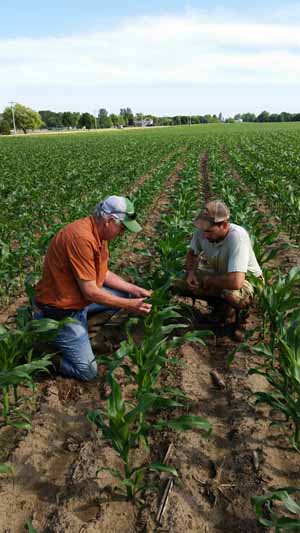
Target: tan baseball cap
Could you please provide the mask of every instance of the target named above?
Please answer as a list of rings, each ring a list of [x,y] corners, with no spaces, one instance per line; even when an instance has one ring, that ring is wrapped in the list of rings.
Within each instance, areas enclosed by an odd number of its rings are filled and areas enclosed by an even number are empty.
[[[215,201],[211,201],[206,204],[204,208],[199,214],[194,223],[195,227],[205,230],[209,228],[209,227],[213,225],[230,219],[230,209],[222,202],[217,200]]]

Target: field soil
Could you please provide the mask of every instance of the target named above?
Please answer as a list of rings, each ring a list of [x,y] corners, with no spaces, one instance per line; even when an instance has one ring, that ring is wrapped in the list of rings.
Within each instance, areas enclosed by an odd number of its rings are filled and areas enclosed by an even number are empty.
[[[248,369],[256,364],[254,355],[238,352],[230,369],[226,365],[227,355],[238,346],[232,339],[233,325],[221,327],[201,302],[193,305],[191,299],[184,299],[184,303],[192,310],[191,329],[211,329],[216,335],[208,338],[206,347],[187,343],[177,350],[176,355],[183,363],[172,372],[171,366],[164,371],[162,380],[183,389],[190,398],[188,412],[208,418],[214,429],[209,437],[191,430],[181,434],[170,431],[155,433],[152,460],[162,460],[169,449],[169,463],[177,467],[179,478],[171,489],[164,513],[158,524],[156,516],[167,480],[162,474],[158,491],[145,496],[142,503],[132,504],[112,491],[115,481],[109,472],[97,472],[102,467],[121,467],[117,454],[95,431],[85,417],[88,410],[104,407],[107,389],[104,383],[102,366],[96,380],[89,383],[81,383],[56,376],[42,377],[37,384],[36,400],[32,408],[32,431],[15,433],[11,428],[0,429],[1,460],[7,460],[14,468],[14,475],[0,475],[0,531],[7,533],[23,533],[28,519],[40,533],[80,533],[84,532],[135,533],[160,531],[176,533],[189,532],[230,532],[253,533],[265,531],[257,523],[250,505],[250,496],[263,493],[267,488],[300,484],[299,455],[289,447],[283,435],[269,427],[270,418],[267,408],[254,409],[251,403],[251,392],[267,388],[262,378],[248,375]],[[169,177],[160,199],[154,205],[145,228],[145,234],[149,237],[154,234],[161,213],[168,209],[170,192],[180,178],[181,162]],[[199,187],[204,191],[206,199],[211,197],[206,155],[200,157],[199,174]],[[246,323],[246,329],[261,325],[254,302]],[[130,262],[134,266],[152,259],[130,252]],[[145,458],[143,450],[136,450],[132,459],[138,464]],[[134,246],[143,249],[143,240],[134,242]],[[223,382],[217,382],[212,371],[216,371]],[[127,386],[126,397],[130,398],[131,390]],[[295,263],[299,261],[300,255],[298,251]]]

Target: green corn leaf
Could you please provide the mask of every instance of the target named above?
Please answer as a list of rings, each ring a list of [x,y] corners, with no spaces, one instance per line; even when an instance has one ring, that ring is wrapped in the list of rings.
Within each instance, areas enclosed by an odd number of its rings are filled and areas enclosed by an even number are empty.
[[[7,473],[13,474],[14,472],[14,470],[12,466],[2,463],[0,463],[0,474]]]
[[[122,396],[121,389],[119,385],[116,381],[111,375],[110,377],[111,393],[108,402],[108,412],[109,416],[114,418],[115,417],[123,416],[125,412],[125,407],[124,402]]]
[[[33,527],[31,519],[30,521],[29,519],[26,523],[26,527],[29,533],[39,533],[38,530],[37,530]]]
[[[165,420],[160,420],[153,426],[158,429],[162,429],[167,427],[173,429],[177,431],[183,431],[191,429],[203,430],[208,433],[210,433],[212,429],[211,425],[206,419],[193,415],[183,415],[177,419]]]
[[[32,426],[31,424],[27,422],[17,421],[8,421],[7,425],[8,425],[17,429],[24,430],[31,430]]]
[[[284,487],[268,493],[262,496],[255,496],[251,497],[251,503],[255,511],[258,521],[263,525],[269,527],[275,526],[278,532],[282,530],[300,529],[300,506],[290,495],[300,493],[300,489],[297,489],[289,487]],[[293,518],[286,516],[278,515],[272,511],[271,504],[273,500],[281,501],[285,509],[293,514],[298,514],[299,518]],[[271,516],[271,519],[265,519],[265,509],[267,509]]]
[[[164,463],[152,463],[148,465],[149,470],[151,471],[164,472],[169,474],[174,477],[178,477],[178,474],[176,469],[172,466],[163,464]]]

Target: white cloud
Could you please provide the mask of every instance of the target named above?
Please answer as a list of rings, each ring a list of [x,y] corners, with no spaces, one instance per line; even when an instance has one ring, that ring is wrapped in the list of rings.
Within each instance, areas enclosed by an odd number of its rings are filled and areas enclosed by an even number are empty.
[[[50,37],[31,39],[27,38],[7,39],[0,40],[0,76],[2,88],[23,87],[98,87],[110,85],[117,86],[122,84],[195,83],[265,83],[295,85],[300,84],[300,26],[292,25],[243,23],[238,21],[218,20],[212,24],[207,14],[186,13],[182,15],[142,17],[125,21],[112,31],[101,31],[97,33],[61,38]]]

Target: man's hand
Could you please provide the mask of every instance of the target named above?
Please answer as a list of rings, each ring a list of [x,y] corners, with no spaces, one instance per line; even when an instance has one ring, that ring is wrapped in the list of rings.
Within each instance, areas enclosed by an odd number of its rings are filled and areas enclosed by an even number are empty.
[[[151,312],[152,306],[151,304],[144,302],[144,298],[135,298],[131,299],[128,299],[127,309],[131,312],[132,312],[140,314],[148,314]]]
[[[134,285],[131,291],[129,292],[136,298],[146,298],[150,297],[153,291],[152,290],[148,290],[141,287],[137,286]]]
[[[199,282],[197,278],[196,273],[192,271],[189,271],[187,274],[186,280],[188,285],[191,290],[196,290],[198,287],[199,289]]]

